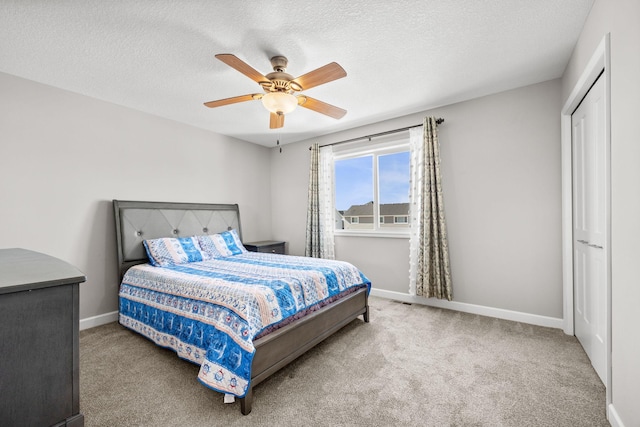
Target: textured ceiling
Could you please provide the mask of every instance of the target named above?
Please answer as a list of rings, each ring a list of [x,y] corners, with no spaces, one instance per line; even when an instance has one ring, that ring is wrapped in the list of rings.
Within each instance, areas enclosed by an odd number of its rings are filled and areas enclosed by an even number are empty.
[[[107,1],[101,0],[0,0],[0,71],[266,146],[274,146],[278,138],[285,144],[555,78],[561,76],[594,0],[427,0],[405,1],[371,0],[278,1],[164,0]],[[203,102],[261,91],[257,83],[213,57],[219,53],[232,53],[265,75],[272,71],[269,58],[281,54],[289,59],[288,73],[296,77],[335,60],[347,71],[347,77],[310,89],[303,93],[349,111],[340,121],[300,107],[286,116],[284,129],[269,130],[269,114],[257,100],[211,109],[202,106]]]

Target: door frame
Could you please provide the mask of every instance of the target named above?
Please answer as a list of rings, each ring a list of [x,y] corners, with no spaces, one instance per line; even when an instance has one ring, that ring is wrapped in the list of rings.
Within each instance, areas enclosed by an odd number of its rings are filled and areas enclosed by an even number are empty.
[[[605,84],[605,100],[606,172],[607,179],[606,188],[606,219],[607,235],[605,243],[605,259],[607,267],[606,290],[606,328],[607,332],[606,355],[606,370],[607,374],[606,395],[607,410],[611,403],[611,270],[611,175],[610,162],[611,140],[611,110],[610,33],[606,33],[599,44],[567,99],[561,111],[561,150],[562,184],[562,235],[563,279],[563,329],[566,334],[574,335],[573,248],[572,175],[572,135],[571,118],[573,113],[593,84],[601,73]]]

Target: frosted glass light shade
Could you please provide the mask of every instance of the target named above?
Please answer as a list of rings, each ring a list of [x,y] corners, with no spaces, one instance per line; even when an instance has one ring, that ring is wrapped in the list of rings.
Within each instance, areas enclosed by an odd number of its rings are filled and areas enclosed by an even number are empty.
[[[279,113],[286,114],[294,110],[298,104],[297,98],[293,95],[283,92],[270,92],[265,94],[262,98],[262,103],[266,109],[273,113]]]

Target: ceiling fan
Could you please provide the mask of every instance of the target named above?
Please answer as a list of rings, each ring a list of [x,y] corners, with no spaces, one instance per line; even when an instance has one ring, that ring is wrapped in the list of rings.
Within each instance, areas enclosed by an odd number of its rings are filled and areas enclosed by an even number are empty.
[[[250,78],[259,84],[265,93],[248,94],[204,103],[207,107],[212,108],[246,101],[261,100],[266,109],[270,111],[270,129],[282,128],[284,124],[284,115],[294,110],[298,104],[303,107],[337,119],[343,118],[347,111],[300,93],[302,91],[346,76],[345,70],[338,64],[333,62],[296,78],[286,72],[288,61],[285,56],[275,56],[270,59],[274,71],[265,76],[240,59],[231,54],[216,54],[216,58]]]

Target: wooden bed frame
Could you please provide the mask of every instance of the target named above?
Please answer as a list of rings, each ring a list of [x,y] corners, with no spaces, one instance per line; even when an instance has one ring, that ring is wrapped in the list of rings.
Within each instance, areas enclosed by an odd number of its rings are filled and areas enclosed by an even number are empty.
[[[236,228],[242,239],[238,204],[175,203],[113,200],[120,280],[130,266],[147,262],[147,256],[142,244],[142,240],[164,237],[182,237],[205,234],[212,234]],[[350,294],[253,342],[255,349],[251,372],[251,381],[245,397],[240,399],[242,414],[246,415],[251,412],[254,387],[310,349],[361,315],[365,322],[369,322],[368,296],[366,286]]]

